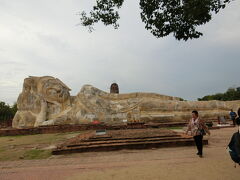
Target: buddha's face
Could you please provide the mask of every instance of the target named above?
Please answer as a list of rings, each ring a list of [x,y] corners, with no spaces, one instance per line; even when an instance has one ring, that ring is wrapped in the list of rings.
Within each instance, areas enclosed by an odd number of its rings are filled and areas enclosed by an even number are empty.
[[[42,93],[43,95],[46,100],[51,102],[52,101],[56,101],[60,103],[62,103],[66,101],[70,98],[70,92],[69,94],[70,89],[59,80],[57,79],[49,79],[44,81],[43,80]]]

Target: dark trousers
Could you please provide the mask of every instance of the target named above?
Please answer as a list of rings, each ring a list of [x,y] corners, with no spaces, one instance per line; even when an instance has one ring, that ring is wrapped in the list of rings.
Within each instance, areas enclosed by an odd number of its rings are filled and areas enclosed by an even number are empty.
[[[203,141],[203,136],[201,135],[196,135],[198,136],[194,136],[195,144],[196,144],[199,155],[202,155],[203,147],[203,143],[202,139]]]
[[[235,125],[235,117],[231,117],[231,119],[233,123],[234,127]]]

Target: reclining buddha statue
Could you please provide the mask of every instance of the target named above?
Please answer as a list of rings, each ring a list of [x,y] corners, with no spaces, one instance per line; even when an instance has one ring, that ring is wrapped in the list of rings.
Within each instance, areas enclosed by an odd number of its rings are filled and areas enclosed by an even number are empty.
[[[181,99],[177,97],[167,96],[154,93],[131,93],[127,94],[109,93],[100,90],[90,85],[84,85],[76,96],[71,96],[70,93],[71,89],[60,80],[50,76],[37,77],[31,76],[24,80],[22,92],[20,94],[17,101],[18,110],[13,120],[12,127],[17,128],[36,127],[40,126],[66,124],[83,124],[90,123],[96,120],[109,124],[113,124],[127,122],[186,122],[191,116],[191,111],[195,109],[199,111],[201,116],[205,118],[215,118],[220,115],[223,116],[228,114],[230,109],[238,109],[240,106],[240,101],[181,101]]]

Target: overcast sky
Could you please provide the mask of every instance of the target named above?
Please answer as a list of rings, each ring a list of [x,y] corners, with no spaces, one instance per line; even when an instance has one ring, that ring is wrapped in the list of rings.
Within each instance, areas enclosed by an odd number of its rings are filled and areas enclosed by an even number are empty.
[[[95,26],[96,31],[89,33],[85,27],[78,26],[79,20],[78,12],[84,10],[88,11],[94,0],[0,0],[0,100],[11,104],[16,101],[18,96],[21,91],[24,78],[30,76],[42,76],[49,75],[59,78],[72,89],[71,94],[76,95],[84,84],[90,84],[105,91],[109,91],[110,83],[118,82],[120,89],[120,93],[139,92],[154,92],[162,94],[181,97],[188,100],[194,100],[205,95],[224,91],[233,86],[240,86],[240,0],[234,1],[218,14],[213,16],[212,21],[199,29],[205,34],[199,39],[187,41],[177,41],[171,35],[167,37],[158,39],[153,36],[149,31],[145,30],[140,18],[138,2],[134,0],[125,0],[124,6],[120,11],[120,27],[117,31],[112,27],[106,27],[100,24]]]

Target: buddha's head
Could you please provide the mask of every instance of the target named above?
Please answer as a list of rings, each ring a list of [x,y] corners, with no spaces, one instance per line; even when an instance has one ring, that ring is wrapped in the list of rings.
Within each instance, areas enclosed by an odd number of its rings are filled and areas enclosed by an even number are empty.
[[[41,77],[38,81],[37,86],[37,90],[38,94],[41,94],[46,101],[49,102],[54,102],[63,103],[70,99],[70,95],[69,91],[72,90],[66,86],[63,82],[56,78],[55,78],[47,76],[45,77]]]

